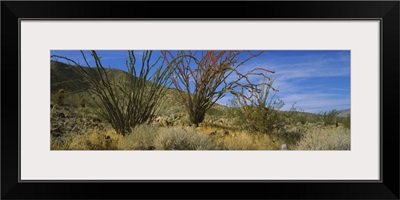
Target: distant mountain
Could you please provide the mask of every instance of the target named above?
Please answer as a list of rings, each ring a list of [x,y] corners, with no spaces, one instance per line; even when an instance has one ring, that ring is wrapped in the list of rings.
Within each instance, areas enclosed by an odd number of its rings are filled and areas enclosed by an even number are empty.
[[[340,117],[347,117],[350,113],[351,110],[350,109],[346,109],[344,110],[338,110],[339,114],[337,115]]]

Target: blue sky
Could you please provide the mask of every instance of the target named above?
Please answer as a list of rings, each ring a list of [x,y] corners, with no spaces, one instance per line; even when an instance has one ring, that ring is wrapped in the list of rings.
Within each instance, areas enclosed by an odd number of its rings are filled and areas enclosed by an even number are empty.
[[[350,108],[350,50],[266,50],[263,54],[251,60],[239,68],[239,71],[243,73],[255,67],[262,67],[276,72],[271,76],[274,80],[274,87],[280,90],[276,94],[277,97],[284,101],[285,105],[282,109],[287,111],[294,103],[307,112],[319,112],[334,109],[341,110]],[[101,58],[104,66],[126,70],[125,62],[128,56],[127,51],[111,50],[106,50],[102,51],[96,51]],[[84,63],[80,52],[73,50],[53,50],[50,55],[58,55],[68,57],[83,64]],[[221,99],[217,103],[227,105],[231,95],[227,95]],[[87,55],[89,64],[93,65],[93,60],[88,52]],[[252,81],[259,82],[263,80],[259,77],[251,77]],[[139,57],[142,51],[135,51]],[[155,52],[154,57],[158,56],[159,52]]]

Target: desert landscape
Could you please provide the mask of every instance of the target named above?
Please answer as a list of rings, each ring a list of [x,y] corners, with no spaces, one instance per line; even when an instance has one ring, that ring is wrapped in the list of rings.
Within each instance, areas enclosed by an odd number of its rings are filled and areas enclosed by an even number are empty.
[[[310,112],[303,109],[300,102],[284,102],[278,95],[285,90],[274,86],[279,79],[272,77],[280,71],[260,67],[248,68],[250,61],[255,60],[263,55],[264,51],[177,51],[124,51],[126,56],[123,60],[126,66],[120,67],[103,65],[106,56],[101,56],[95,51],[73,51],[80,56],[80,60],[61,51],[53,51],[50,62],[51,71],[50,136],[51,150],[350,150],[350,107],[343,109],[328,109]],[[248,67],[246,71],[238,70],[243,67]]]

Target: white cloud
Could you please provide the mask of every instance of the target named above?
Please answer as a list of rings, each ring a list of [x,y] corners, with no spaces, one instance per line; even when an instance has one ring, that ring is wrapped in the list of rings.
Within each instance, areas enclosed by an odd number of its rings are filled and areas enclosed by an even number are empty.
[[[323,77],[331,77],[350,76],[350,69],[346,67],[337,67],[325,65],[324,62],[318,62],[316,63],[309,63],[297,64],[290,66],[292,67],[282,66],[276,66],[273,68],[279,69],[275,74],[278,80],[279,79],[285,80],[290,79],[302,78]]]
[[[345,109],[349,108],[350,100],[349,96],[345,96],[341,95],[339,98],[336,94],[316,93],[312,94],[293,94],[279,97],[285,102],[285,106],[281,109],[285,110],[289,110],[293,103],[294,103],[305,111],[308,112],[316,112],[329,110],[334,109]]]

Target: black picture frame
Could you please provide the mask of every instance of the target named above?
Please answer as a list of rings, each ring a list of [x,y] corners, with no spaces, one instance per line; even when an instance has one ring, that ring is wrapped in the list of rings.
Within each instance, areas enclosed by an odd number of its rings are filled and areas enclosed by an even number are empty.
[[[77,1],[66,2],[36,1],[1,1],[1,98],[2,105],[1,142],[1,199],[8,199],[183,199],[202,199],[206,198],[229,199],[386,199],[399,199],[399,23],[399,13],[400,3],[396,1],[291,1],[217,2],[206,1],[202,2],[168,2],[164,1],[152,2],[122,1],[118,2],[90,1],[85,2]],[[19,38],[19,23],[21,18],[28,19],[161,19],[201,20],[224,19],[255,19],[259,20],[268,19],[334,19],[338,20],[359,19],[379,19],[381,23],[381,145],[381,181],[334,182],[306,181],[238,181],[158,181],[124,182],[67,181],[59,182],[19,182],[19,148],[18,135],[20,128],[20,80],[16,78],[19,73],[19,53],[20,49]],[[152,9],[156,7],[165,8],[161,11]]]

